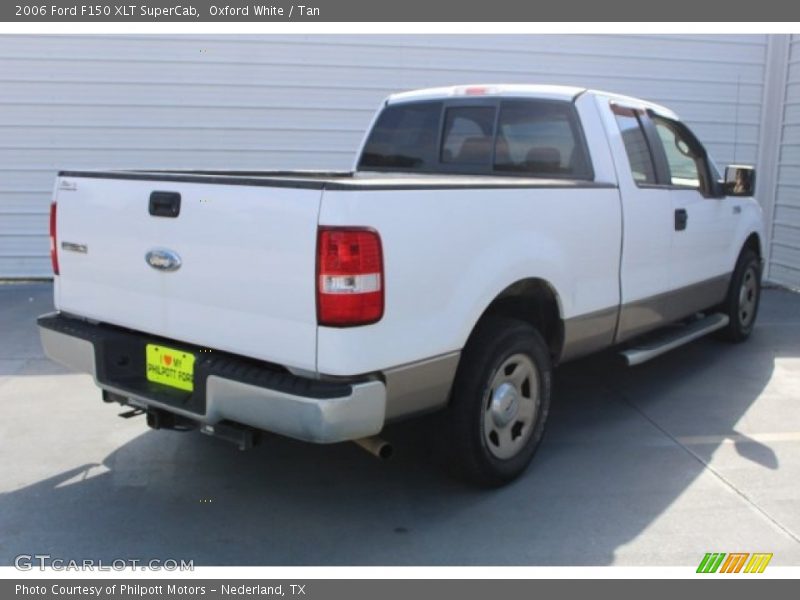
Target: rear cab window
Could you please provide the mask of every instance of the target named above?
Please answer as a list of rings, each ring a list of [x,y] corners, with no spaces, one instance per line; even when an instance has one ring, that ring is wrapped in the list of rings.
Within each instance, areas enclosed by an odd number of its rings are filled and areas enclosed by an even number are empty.
[[[492,99],[482,98],[474,102],[466,100],[431,102],[413,102],[390,105],[381,113],[368,137],[359,165],[359,170],[442,173],[489,174],[515,176],[593,180],[593,171],[583,132],[574,105],[567,101],[543,99]]]
[[[432,168],[436,163],[439,125],[442,109],[442,102],[421,102],[402,105],[389,105],[381,112],[371,132],[360,161],[361,167],[385,170],[423,171]]]
[[[448,164],[471,165],[487,165],[491,162],[494,124],[496,109],[490,106],[473,106],[471,107],[455,107],[446,109],[443,141],[440,157],[442,163]]]
[[[589,160],[575,113],[570,104],[562,102],[520,101],[501,102],[495,150],[494,168],[498,171],[536,176],[557,177],[592,178]]]

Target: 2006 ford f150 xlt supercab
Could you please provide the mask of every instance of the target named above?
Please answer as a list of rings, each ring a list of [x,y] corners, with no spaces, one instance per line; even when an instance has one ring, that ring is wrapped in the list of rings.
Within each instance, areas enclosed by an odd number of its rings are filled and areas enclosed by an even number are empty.
[[[44,349],[51,358],[93,376],[106,401],[125,404],[157,428],[194,428],[247,445],[263,430],[319,444],[355,440],[379,453],[387,449],[376,436],[391,421],[440,409],[454,465],[476,482],[496,486],[522,473],[541,440],[550,403],[553,366],[613,345],[633,365],[712,331],[735,342],[749,337],[758,308],[762,259],[762,213],[753,196],[755,173],[751,167],[731,165],[721,177],[700,141],[669,109],[638,99],[579,88],[524,85],[486,85],[423,90],[390,96],[379,110],[352,172],[114,171],[64,171],[58,174],[50,218],[56,312],[38,319]]]

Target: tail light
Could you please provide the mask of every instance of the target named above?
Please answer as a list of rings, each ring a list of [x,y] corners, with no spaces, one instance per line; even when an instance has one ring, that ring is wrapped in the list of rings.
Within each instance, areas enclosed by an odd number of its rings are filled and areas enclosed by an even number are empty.
[[[380,320],[384,310],[384,279],[381,243],[378,233],[372,229],[345,227],[321,227],[318,234],[317,281],[317,301],[318,323],[325,326],[346,327],[370,324]]]
[[[57,248],[57,206],[56,202],[52,202],[50,208],[49,232],[50,240],[50,252],[52,268],[54,275],[59,275],[59,268]]]

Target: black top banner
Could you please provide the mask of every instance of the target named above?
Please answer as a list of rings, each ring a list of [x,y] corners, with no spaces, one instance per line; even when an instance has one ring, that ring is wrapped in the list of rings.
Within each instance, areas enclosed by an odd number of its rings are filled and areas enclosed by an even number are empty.
[[[300,0],[304,3],[278,0],[264,2],[235,0],[153,0],[142,2],[123,1],[85,3],[74,0],[11,0],[0,5],[0,21],[27,22],[280,22],[288,21],[303,22],[623,22],[646,21],[689,22],[790,22],[800,20],[800,3],[783,0],[761,0],[754,2],[739,0],[677,0],[644,2],[640,0],[569,0],[550,1],[534,0],[493,0],[482,2],[459,0],[394,0],[381,2],[374,0]]]

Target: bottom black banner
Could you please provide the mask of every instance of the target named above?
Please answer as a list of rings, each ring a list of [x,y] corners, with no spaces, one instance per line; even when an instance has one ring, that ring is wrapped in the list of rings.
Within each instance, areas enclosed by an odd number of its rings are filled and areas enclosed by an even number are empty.
[[[758,593],[763,595],[765,591],[788,594],[793,581],[774,579],[746,579],[704,576],[689,580],[617,579],[587,580],[531,579],[471,580],[412,579],[398,580],[377,579],[359,580],[343,579],[321,580],[288,579],[284,580],[162,580],[158,579],[118,580],[109,579],[85,580],[69,579],[5,580],[0,583],[0,598],[68,600],[98,599],[107,600],[174,600],[180,598],[203,598],[209,600],[237,598],[291,598],[295,600],[348,600],[363,598],[386,600],[420,600],[426,598],[457,598],[461,600],[498,600],[506,598],[531,598],[548,594],[568,595],[578,598],[603,598],[607,594],[643,597],[649,600],[670,599],[699,591],[725,594],[726,600],[751,599],[758,585]]]

